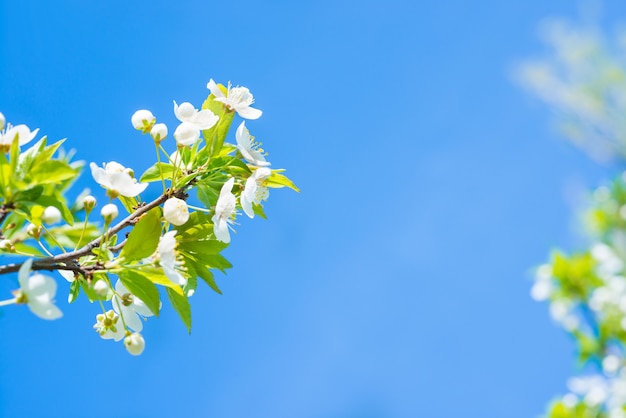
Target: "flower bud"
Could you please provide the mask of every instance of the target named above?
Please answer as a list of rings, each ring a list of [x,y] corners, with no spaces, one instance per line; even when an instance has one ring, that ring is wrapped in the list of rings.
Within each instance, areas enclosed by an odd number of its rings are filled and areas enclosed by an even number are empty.
[[[190,146],[194,144],[199,138],[200,132],[196,126],[190,123],[184,122],[177,127],[174,133],[175,140],[176,140],[179,146]]]
[[[1,112],[0,114],[0,130],[3,130],[5,126],[5,123],[6,121],[4,116]]]
[[[39,227],[33,224],[29,224],[26,229],[27,234],[32,237],[38,240],[41,234],[41,229],[40,225]]]
[[[114,204],[110,203],[102,207],[101,211],[101,215],[104,219],[107,224],[109,223],[118,216],[119,212],[117,206]]]
[[[124,344],[128,352],[132,355],[136,356],[141,354],[144,350],[145,346],[145,342],[141,334],[136,332],[132,334],[127,336],[126,336],[124,340]]]
[[[138,110],[132,115],[131,120],[133,127],[138,130],[142,131],[142,133],[149,133],[156,120],[152,113],[147,110]]]
[[[61,212],[56,207],[52,206],[47,206],[49,207],[46,207],[43,213],[41,218],[43,223],[48,224],[54,224],[60,222],[62,218]]]
[[[87,213],[90,213],[96,205],[97,203],[96,198],[91,195],[87,195],[89,196],[85,196],[83,200],[83,204],[84,208]]]
[[[99,280],[94,283],[93,288],[94,291],[98,296],[105,297],[107,296],[109,291],[109,287],[105,280]]]
[[[190,216],[189,214],[187,205],[185,201],[174,197],[167,200],[164,204],[163,209],[163,213],[166,220],[173,225],[178,226],[185,224],[188,220]]]
[[[166,138],[168,133],[168,129],[166,125],[163,123],[158,123],[153,126],[150,132],[150,134],[155,142],[158,144]]]

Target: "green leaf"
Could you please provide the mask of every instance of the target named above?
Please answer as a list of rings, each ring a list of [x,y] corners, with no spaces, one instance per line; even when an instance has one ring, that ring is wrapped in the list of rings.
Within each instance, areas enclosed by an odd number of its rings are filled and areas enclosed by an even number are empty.
[[[191,327],[192,323],[191,314],[191,308],[189,303],[187,297],[181,295],[174,291],[170,288],[166,288],[167,294],[171,304],[176,311],[188,330],[188,333],[191,333]]]
[[[118,273],[118,276],[124,286],[135,296],[142,300],[151,311],[157,316],[159,315],[160,305],[160,298],[158,290],[152,281],[139,272],[137,271],[127,269]]]
[[[181,295],[183,295],[183,291],[179,284],[173,282],[164,274],[162,268],[157,268],[150,267],[146,268],[142,268],[141,273],[154,283],[166,287],[170,288]]]
[[[297,192],[300,192],[300,189],[289,179],[285,176],[274,171],[273,171],[271,175],[263,182],[265,186],[273,188],[277,188],[288,187]]]
[[[138,202],[136,197],[128,197],[120,195],[118,198],[122,204],[129,214],[134,212],[138,206]]]
[[[165,163],[161,162],[157,162],[152,166],[145,171],[140,178],[139,182],[150,182],[161,181],[162,175],[165,180],[171,178],[173,173],[174,167],[170,164]]]
[[[160,212],[160,208],[154,208],[142,216],[129,234],[128,239],[120,255],[123,258],[127,261],[139,260],[152,255],[155,251],[159,242],[161,230]]]
[[[35,166],[29,173],[33,183],[38,184],[44,184],[57,183],[67,179],[71,179],[77,176],[77,171],[68,164],[62,161],[56,160],[47,160]]]
[[[193,270],[200,278],[206,282],[209,287],[221,296],[222,292],[217,285],[215,281],[213,273],[208,269],[204,266],[200,264],[187,259],[189,264],[192,266]]]
[[[257,204],[253,202],[252,206],[253,210],[254,213],[264,219],[267,219],[267,217],[265,213],[262,205]]]
[[[75,302],[80,292],[80,280],[75,280],[71,283],[68,298],[68,303],[72,303]]]
[[[40,185],[36,186],[19,192],[15,194],[14,198],[14,202],[23,201],[32,202],[41,196],[44,190],[44,186]]]
[[[197,196],[200,201],[204,204],[206,208],[210,208],[216,205],[219,196],[219,192],[215,190],[211,187],[204,183],[198,183],[196,190],[197,190]]]

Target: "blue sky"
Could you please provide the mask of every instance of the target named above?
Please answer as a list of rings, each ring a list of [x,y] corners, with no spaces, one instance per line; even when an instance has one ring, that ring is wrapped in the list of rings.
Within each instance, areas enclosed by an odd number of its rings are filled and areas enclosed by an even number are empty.
[[[601,184],[616,168],[599,167],[559,138],[550,125],[550,113],[511,82],[511,69],[519,60],[543,53],[536,26],[547,16],[579,18],[579,8],[568,1],[483,2],[449,1],[241,1],[229,3],[204,1],[0,2],[0,109],[10,122],[27,124],[54,139],[66,138],[80,160],[100,162],[116,160],[141,172],[153,162],[152,143],[132,129],[129,118],[136,109],[147,108],[174,130],[173,100],[202,104],[208,79],[249,86],[265,115],[247,126],[265,145],[274,167],[284,167],[303,192],[275,190],[266,206],[269,221],[242,219],[227,255],[235,266],[226,276],[218,275],[222,297],[202,287],[192,299],[194,326],[190,337],[170,308],[144,326],[147,349],[140,358],[130,357],[120,344],[101,340],[91,328],[99,307],[82,300],[70,308],[65,302],[66,284],[60,283],[59,304],[65,315],[61,321],[43,322],[19,306],[3,310],[0,320],[0,417],[89,417],[430,418],[465,416],[520,418],[538,416],[552,397],[564,391],[566,378],[575,372],[573,343],[549,319],[546,306],[529,299],[530,273],[557,246],[573,249],[585,243],[575,225],[574,203],[585,189]],[[601,22],[609,30],[626,12],[626,4],[606,1]],[[102,193],[85,173],[78,185]],[[16,277],[5,277],[2,292],[15,288]]]

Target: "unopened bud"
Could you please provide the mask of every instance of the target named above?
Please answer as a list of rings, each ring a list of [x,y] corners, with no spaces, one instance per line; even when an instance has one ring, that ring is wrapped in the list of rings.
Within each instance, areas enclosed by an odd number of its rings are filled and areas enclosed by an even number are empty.
[[[97,203],[96,198],[91,195],[87,195],[89,196],[85,196],[83,200],[83,204],[84,208],[87,213],[90,213],[96,205]]]
[[[124,340],[124,344],[128,352],[132,355],[136,356],[141,354],[144,350],[145,346],[145,342],[141,334],[135,332],[130,335],[126,336]]]
[[[176,226],[180,226],[184,224],[188,221],[190,216],[186,202],[184,200],[173,197],[171,197],[164,203],[163,210],[163,214],[166,220],[170,223]]]
[[[117,206],[114,204],[110,203],[102,207],[101,211],[101,215],[104,219],[107,224],[111,223],[111,221],[117,217],[119,213]]]
[[[60,222],[62,218],[61,212],[56,207],[52,206],[47,206],[49,207],[46,207],[43,213],[41,218],[43,223],[48,224],[54,224]]]
[[[105,280],[97,280],[93,286],[94,291],[98,296],[105,297],[107,296],[109,289],[109,287]]]
[[[157,144],[164,140],[167,136],[168,132],[168,130],[167,126],[163,123],[158,123],[153,126],[150,132],[151,135],[153,139]]]
[[[138,110],[132,115],[131,120],[133,127],[138,130],[142,131],[142,133],[149,133],[156,120],[152,113],[147,110]]]

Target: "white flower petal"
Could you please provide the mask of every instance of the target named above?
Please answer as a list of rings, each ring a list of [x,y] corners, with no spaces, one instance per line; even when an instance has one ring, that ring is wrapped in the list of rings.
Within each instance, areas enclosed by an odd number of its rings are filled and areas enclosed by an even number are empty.
[[[241,117],[245,119],[254,120],[255,120],[261,117],[262,113],[262,111],[248,106],[237,106],[235,109],[239,115]]]
[[[51,302],[45,303],[28,303],[28,306],[33,313],[43,319],[49,320],[53,320],[62,317],[62,311]]]
[[[225,97],[223,93],[219,88],[217,84],[215,83],[213,79],[209,79],[211,80],[207,83],[207,87],[210,91],[216,98],[220,98]]]
[[[24,261],[18,272],[18,280],[21,289],[25,289],[28,285],[28,281],[29,275],[33,261],[33,259],[31,258]]]
[[[222,242],[226,243],[230,243],[230,234],[228,228],[227,221],[223,219],[219,218],[214,220],[214,233],[217,239]]]

